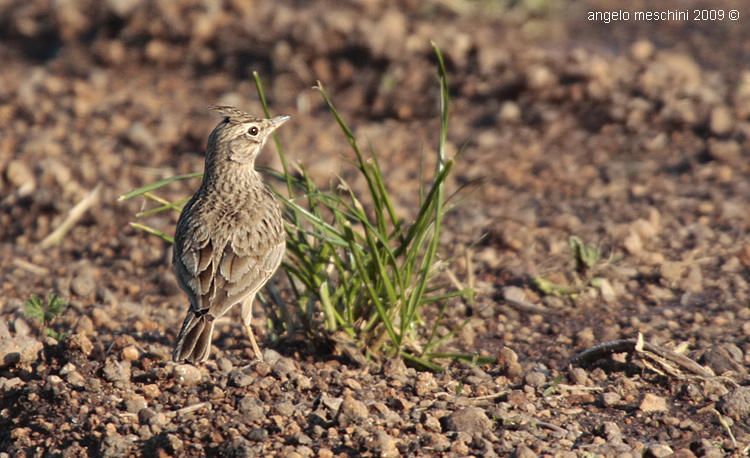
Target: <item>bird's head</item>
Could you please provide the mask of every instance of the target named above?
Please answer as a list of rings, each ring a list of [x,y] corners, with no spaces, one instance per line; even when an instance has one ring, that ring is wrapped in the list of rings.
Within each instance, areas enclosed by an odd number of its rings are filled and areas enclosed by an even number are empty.
[[[211,105],[208,110],[217,112],[224,116],[224,120],[214,129],[209,138],[209,151],[213,150],[215,154],[226,155],[221,158],[217,157],[216,160],[227,160],[241,164],[253,164],[267,139],[274,130],[291,118],[291,116],[283,115],[268,119],[255,117],[234,107],[227,106]]]

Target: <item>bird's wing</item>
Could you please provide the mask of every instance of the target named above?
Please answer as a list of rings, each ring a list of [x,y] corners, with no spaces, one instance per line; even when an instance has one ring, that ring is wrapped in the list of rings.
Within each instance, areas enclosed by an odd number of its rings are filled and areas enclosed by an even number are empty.
[[[188,296],[193,310],[197,312],[209,306],[212,300],[211,296],[216,294],[215,283],[211,280],[215,277],[217,268],[216,257],[216,252],[221,251],[221,247],[217,250],[216,241],[211,239],[208,231],[204,229],[198,224],[187,224],[179,225],[175,239],[174,254],[173,260],[178,283]]]
[[[284,239],[271,241],[254,246],[253,244],[235,243],[243,237],[236,237],[228,243],[223,253],[215,280],[218,293],[212,300],[211,309],[216,311],[219,317],[231,306],[256,293],[271,277],[280,264],[284,254],[285,244]]]

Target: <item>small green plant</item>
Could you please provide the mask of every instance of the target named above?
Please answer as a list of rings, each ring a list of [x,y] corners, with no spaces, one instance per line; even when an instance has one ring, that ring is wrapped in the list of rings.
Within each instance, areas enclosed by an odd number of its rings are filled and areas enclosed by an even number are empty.
[[[320,82],[317,87],[352,149],[355,158],[349,161],[366,183],[366,192],[358,195],[342,175],[331,181],[329,189],[319,189],[303,164],[299,164],[295,174],[290,173],[278,137],[274,136],[283,171],[265,170],[284,185],[284,191],[274,190],[286,211],[287,255],[282,265],[292,294],[291,300],[285,297],[270,283],[267,288],[274,307],[267,307],[271,329],[278,333],[302,330],[315,341],[351,342],[368,357],[380,355],[397,356],[418,367],[433,370],[442,370],[432,359],[449,358],[485,364],[494,360],[471,355],[435,353],[435,348],[458,331],[468,320],[445,335],[438,337],[438,330],[449,299],[469,295],[469,290],[456,290],[437,282],[447,262],[438,257],[438,241],[444,215],[460,201],[460,190],[446,197],[445,183],[456,158],[446,158],[445,146],[447,137],[449,96],[445,65],[438,47],[434,46],[438,62],[438,76],[441,92],[440,134],[435,168],[430,181],[424,178],[424,171],[420,170],[420,192],[415,198],[418,208],[413,219],[406,221],[397,216],[376,155],[371,146],[368,157],[360,149],[351,130],[335,108]],[[197,175],[184,175],[155,183],[122,196],[121,200],[141,195],[160,204],[158,208],[144,212],[140,216],[166,210],[179,210],[183,202],[171,203],[152,195],[152,191],[173,181]],[[427,304],[440,304],[432,326],[427,328],[420,312]],[[266,116],[270,117],[260,78],[255,74],[256,85]],[[171,242],[170,237],[152,228],[130,224]]]
[[[559,296],[570,296],[575,298],[585,286],[589,285],[594,287],[600,289],[603,282],[602,277],[595,277],[602,265],[613,264],[622,259],[621,255],[613,255],[603,263],[599,263],[602,259],[602,249],[596,245],[587,245],[579,236],[570,236],[569,241],[576,267],[574,276],[575,280],[575,284],[571,285],[562,285],[551,282],[543,277],[535,276],[533,279],[534,284],[542,293]]]
[[[60,341],[66,338],[69,334],[55,331],[49,327],[52,321],[63,313],[67,305],[55,292],[48,296],[46,303],[43,303],[41,297],[32,294],[29,299],[25,302],[24,314],[31,319],[39,323],[43,334]]]
[[[576,263],[576,270],[580,273],[584,275],[592,269],[601,258],[602,252],[600,247],[592,245],[586,245],[578,236],[571,236],[569,239],[569,243],[574,252],[574,256]]]

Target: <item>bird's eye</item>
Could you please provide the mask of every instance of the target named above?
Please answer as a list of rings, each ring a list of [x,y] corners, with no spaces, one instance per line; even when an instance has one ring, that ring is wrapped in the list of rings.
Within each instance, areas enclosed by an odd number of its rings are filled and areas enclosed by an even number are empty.
[[[248,129],[248,134],[252,136],[257,136],[259,132],[259,130],[257,126],[253,126]]]

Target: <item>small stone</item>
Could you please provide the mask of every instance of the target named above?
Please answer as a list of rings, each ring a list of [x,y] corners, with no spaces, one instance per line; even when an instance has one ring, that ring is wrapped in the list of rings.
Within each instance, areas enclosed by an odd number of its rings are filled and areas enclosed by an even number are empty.
[[[31,328],[24,318],[18,316],[13,322],[13,329],[17,337],[22,336],[29,336],[31,332]]]
[[[611,407],[617,405],[621,401],[621,397],[617,393],[611,392],[606,392],[601,395],[602,404],[606,407]]]
[[[216,363],[219,370],[223,373],[228,373],[232,371],[233,367],[232,361],[225,357],[222,357],[217,359]]]
[[[624,248],[632,255],[640,255],[643,251],[643,243],[641,238],[636,231],[632,231],[625,239],[623,243]]]
[[[166,418],[164,415],[157,412],[153,409],[147,407],[142,409],[138,413],[138,419],[141,424],[154,425],[160,426],[166,423]]]
[[[2,392],[8,392],[20,388],[25,384],[22,379],[18,377],[13,377],[6,380],[2,385]]]
[[[126,411],[132,413],[138,413],[148,405],[145,398],[140,395],[130,395],[125,399],[123,403]]]
[[[6,180],[15,188],[17,188],[18,194],[22,196],[29,195],[36,187],[36,180],[31,170],[23,161],[15,159],[8,161],[5,170]]]
[[[614,422],[608,421],[610,422],[604,422],[601,426],[601,430],[600,435],[606,439],[608,443],[613,443],[618,444],[622,442],[622,432],[619,426]]]
[[[416,383],[415,384],[415,391],[416,395],[421,397],[434,391],[438,388],[437,382],[434,376],[431,372],[422,372],[418,374]]]
[[[293,364],[289,360],[288,362],[284,357],[271,366],[272,373],[277,376],[287,376],[296,370]]]
[[[95,290],[96,284],[93,278],[90,274],[84,274],[76,276],[72,279],[70,285],[71,291],[75,294],[80,297],[86,297],[92,294]]]
[[[0,320],[0,339],[7,339],[11,338],[11,335],[7,324],[5,320],[1,319]]]
[[[722,396],[717,404],[717,408],[724,414],[728,416],[736,416],[743,419],[750,416],[750,387],[739,387]]]
[[[532,450],[528,447],[524,445],[521,445],[515,449],[515,458],[537,458],[537,454]]]
[[[388,435],[385,431],[377,430],[374,435],[369,435],[365,441],[365,448],[383,458],[398,457],[400,454],[396,446],[396,442],[394,438]]]
[[[180,364],[174,366],[173,372],[173,376],[177,384],[183,386],[192,386],[197,384],[202,380],[202,375],[199,369],[191,364]]]
[[[509,378],[514,379],[519,379],[523,374],[523,370],[518,360],[517,354],[511,348],[504,347],[498,352],[497,359],[497,363],[501,370],[506,373]]]
[[[101,457],[112,458],[117,458],[129,455],[130,449],[137,437],[133,435],[123,436],[116,433],[106,437],[102,443],[101,452]]]
[[[253,441],[260,442],[267,440],[269,434],[267,430],[262,428],[254,428],[249,431],[247,435],[248,439]]]
[[[667,410],[666,398],[661,397],[655,395],[651,393],[646,393],[643,397],[638,408],[644,412],[665,411]]]
[[[311,445],[313,444],[313,440],[306,434],[300,431],[298,431],[298,432],[292,435],[291,438],[291,443],[298,445]]]
[[[282,401],[277,403],[271,408],[271,412],[285,417],[290,416],[294,413],[295,407],[293,403],[289,401]]]
[[[74,388],[84,388],[86,384],[86,380],[79,372],[74,370],[74,371],[70,372],[65,376],[65,380]]]
[[[129,345],[122,349],[121,354],[123,361],[134,361],[139,359],[139,352],[137,348],[133,345]]]
[[[470,435],[477,434],[481,434],[492,428],[492,423],[487,416],[483,409],[476,407],[466,407],[455,411],[446,417],[444,421],[444,426],[446,431],[451,431],[462,432]]]
[[[102,370],[104,379],[109,382],[129,382],[131,375],[131,366],[130,362],[122,361],[122,362],[109,359],[105,364]]]
[[[636,61],[640,62],[644,62],[648,60],[653,56],[655,49],[654,45],[650,41],[646,40],[639,40],[632,45],[630,49],[630,54]]]
[[[649,457],[658,458],[663,458],[673,454],[673,450],[668,446],[664,444],[651,444],[646,451],[645,456]]]
[[[146,384],[148,385],[143,385],[141,388],[141,392],[147,397],[151,399],[154,399],[161,395],[161,391],[158,386],[159,385],[153,384]]]
[[[546,377],[543,373],[535,371],[530,371],[525,374],[524,379],[524,383],[529,386],[534,387],[539,387],[543,386],[546,381]]]
[[[588,375],[585,369],[578,367],[573,367],[568,374],[570,381],[575,384],[585,386],[588,381]]]
[[[38,359],[40,351],[43,349],[43,344],[34,338],[27,336],[17,336],[5,339],[0,339],[0,368],[11,366],[21,363],[22,364],[34,362]]]
[[[253,444],[248,440],[243,437],[239,436],[230,440],[222,442],[218,449],[219,453],[217,454],[220,456],[236,458],[249,458],[255,456],[253,449]]]
[[[261,361],[262,362],[258,362],[255,366],[255,371],[259,376],[264,377],[265,377],[271,373],[271,366],[265,362]]]
[[[508,123],[517,122],[521,117],[521,111],[518,105],[514,102],[510,101],[505,101],[501,107],[500,112],[500,120],[504,122],[510,122]]]
[[[360,424],[366,420],[369,414],[367,407],[361,402],[350,396],[344,398],[338,411],[337,420],[341,427],[346,427],[352,425]]]
[[[255,378],[242,372],[238,370],[233,370],[235,371],[230,372],[228,380],[229,385],[234,387],[241,388],[248,386],[254,382]]]
[[[710,129],[713,134],[719,136],[727,135],[733,129],[734,117],[730,109],[723,104],[712,109],[710,116]]]
[[[183,449],[184,445],[183,441],[173,434],[167,434],[167,442],[169,446],[170,451],[174,453],[180,452]]]
[[[728,165],[739,165],[743,163],[742,153],[742,149],[738,142],[734,140],[721,141],[712,138],[708,140],[708,150],[709,156],[715,160]]]
[[[262,350],[263,361],[268,364],[271,365],[281,359],[282,357],[278,352],[269,348],[267,348]]]
[[[238,406],[241,413],[244,415],[243,420],[247,423],[251,423],[265,418],[264,404],[258,399],[249,396],[245,396],[240,401]]]

